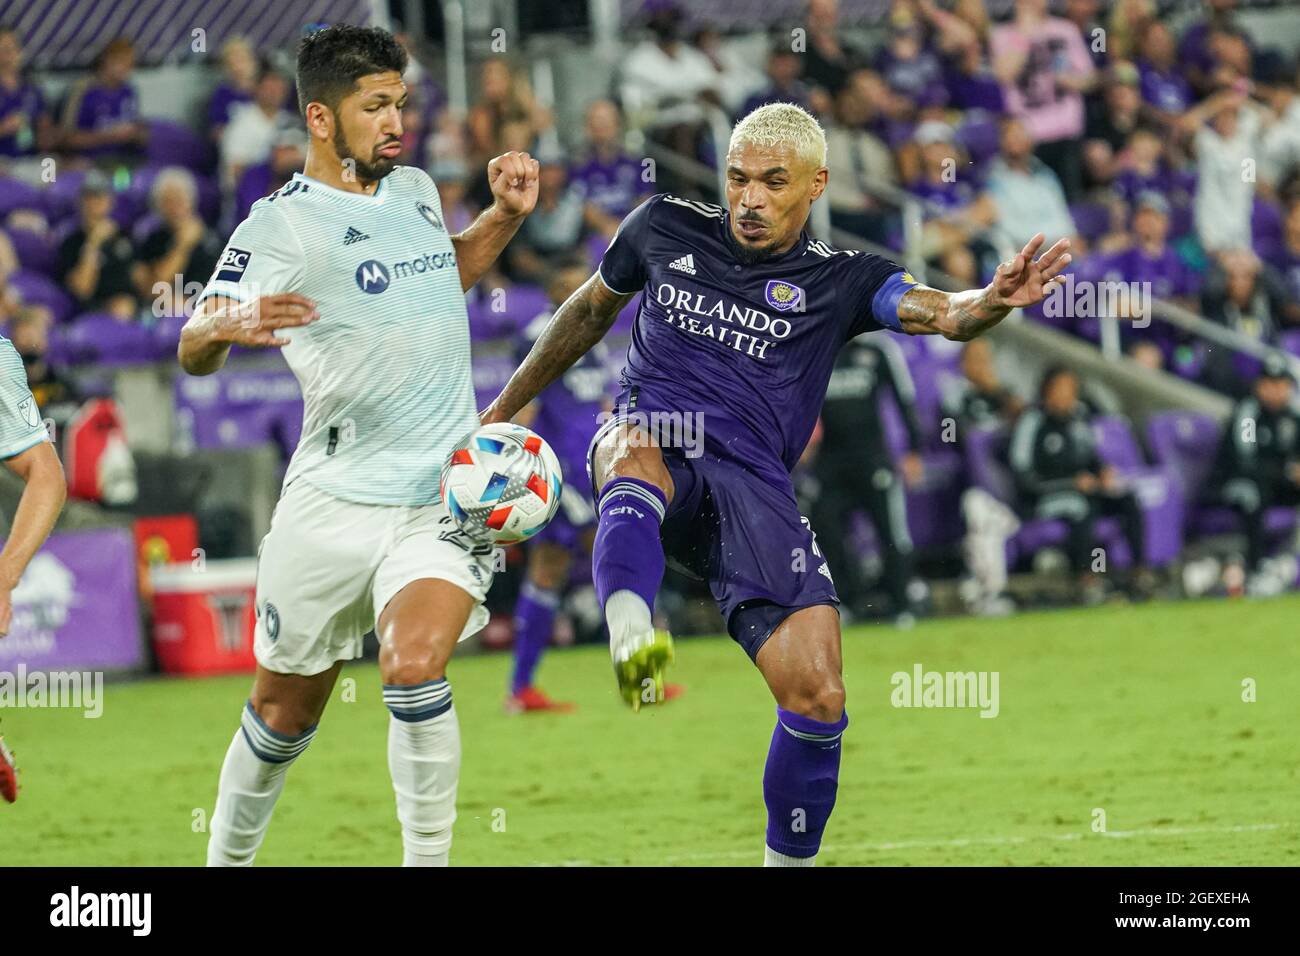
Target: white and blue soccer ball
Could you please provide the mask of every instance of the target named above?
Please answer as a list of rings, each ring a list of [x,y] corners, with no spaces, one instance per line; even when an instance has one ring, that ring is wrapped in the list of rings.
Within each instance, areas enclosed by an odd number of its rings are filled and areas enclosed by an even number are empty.
[[[456,445],[443,466],[440,484],[442,498],[458,528],[477,541],[503,546],[518,543],[538,534],[552,519],[557,511],[563,487],[561,467],[557,457],[546,441],[528,428],[511,423],[495,423],[478,427]]]

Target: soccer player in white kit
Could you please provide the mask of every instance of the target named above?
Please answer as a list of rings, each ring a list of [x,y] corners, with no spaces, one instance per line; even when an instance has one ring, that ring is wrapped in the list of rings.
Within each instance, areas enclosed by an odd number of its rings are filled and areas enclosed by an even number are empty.
[[[406,56],[386,31],[335,24],[303,38],[297,60],[297,89],[310,140],[304,173],[256,204],[232,237],[182,336],[177,355],[185,371],[199,376],[220,370],[231,345],[281,347],[304,392],[304,425],[268,533],[259,547],[255,649],[258,665],[253,690],[223,764],[208,846],[208,865],[251,865],[290,767],[309,745],[343,662],[360,656],[363,635],[373,627],[379,638],[384,702],[391,711],[388,754],[407,866],[448,863],[460,758],[459,730],[445,669],[456,642],[480,628],[488,617],[482,603],[492,577],[491,548],[468,541],[452,522],[439,496],[439,470],[454,443],[478,425],[471,378],[469,329],[463,294],[485,272],[537,202],[538,164],[525,153],[505,153],[487,166],[494,202],[464,233],[448,235],[434,183],[421,169],[393,165],[400,149]]]

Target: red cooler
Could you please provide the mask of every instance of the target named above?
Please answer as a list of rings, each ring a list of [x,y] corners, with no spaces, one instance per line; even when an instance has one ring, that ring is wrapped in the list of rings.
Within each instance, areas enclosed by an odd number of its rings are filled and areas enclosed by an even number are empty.
[[[248,672],[255,670],[254,647],[256,559],[211,560],[198,564],[187,562],[156,566],[151,573],[154,596],[154,644],[160,667],[166,673],[197,675]]]

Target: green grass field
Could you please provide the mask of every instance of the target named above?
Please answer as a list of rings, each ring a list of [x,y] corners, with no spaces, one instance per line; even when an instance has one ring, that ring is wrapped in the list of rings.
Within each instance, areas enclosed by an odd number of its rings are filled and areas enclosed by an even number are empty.
[[[882,627],[854,628],[844,638],[850,724],[845,740],[839,797],[819,862],[825,865],[1243,865],[1300,863],[1300,785],[1296,744],[1300,700],[1300,597],[1263,602],[1201,602],[1027,614],[1005,621],[939,620],[905,633]],[[499,654],[454,660],[450,674],[462,728],[464,759],[452,864],[752,865],[761,861],[764,816],[760,780],[775,711],[760,677],[740,649],[724,638],[681,640],[673,679],[687,685],[686,697],[635,715],[619,704],[603,647],[556,650],[543,663],[541,686],[580,705],[576,714],[508,717],[499,708],[509,659]],[[23,790],[16,805],[0,804],[0,863],[32,865],[201,864],[207,837],[195,824],[197,810],[210,814],[219,766],[250,684],[243,676],[196,681],[154,680],[108,686],[100,720],[66,710],[5,710],[0,728],[18,755]],[[279,865],[389,865],[401,859],[385,756],[387,718],[374,665],[358,665],[343,672],[355,681],[355,703],[336,693],[312,747],[293,769],[258,862]],[[985,720],[975,710],[894,708],[890,676],[919,662],[926,670],[999,671],[1000,714]],[[1246,678],[1256,681],[1256,702],[1241,700]],[[1093,831],[1094,809],[1104,810],[1106,833]]]

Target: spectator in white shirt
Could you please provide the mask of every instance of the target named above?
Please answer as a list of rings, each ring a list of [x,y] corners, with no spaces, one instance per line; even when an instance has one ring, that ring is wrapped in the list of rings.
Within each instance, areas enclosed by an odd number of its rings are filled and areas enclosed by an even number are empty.
[[[1201,245],[1207,252],[1216,253],[1230,249],[1249,249],[1252,245],[1251,221],[1256,181],[1259,175],[1261,119],[1259,108],[1249,98],[1250,83],[1239,79],[1233,85],[1214,94],[1187,112],[1182,119],[1183,130],[1191,133],[1196,156],[1197,186],[1194,201],[1195,226]]]
[[[1008,241],[1017,248],[1023,247],[1037,232],[1045,233],[1049,244],[1063,237],[1070,237],[1076,259],[1080,255],[1083,243],[1079,237],[1059,179],[1045,163],[1034,155],[1034,143],[1024,124],[1016,117],[1006,117],[1001,123],[1001,152],[991,165],[986,190],[993,198],[997,211],[997,228]]]
[[[221,160],[223,177],[228,188],[233,189],[243,171],[250,166],[268,161],[277,132],[286,126],[301,125],[294,114],[285,108],[288,91],[288,83],[285,77],[273,69],[265,68],[259,77],[252,102],[238,105],[232,108],[229,121],[221,137]]]

